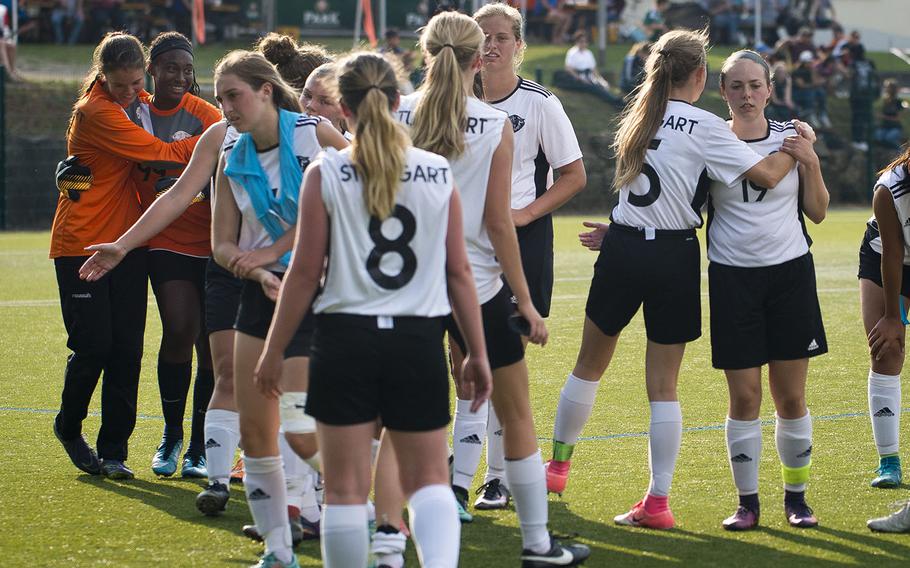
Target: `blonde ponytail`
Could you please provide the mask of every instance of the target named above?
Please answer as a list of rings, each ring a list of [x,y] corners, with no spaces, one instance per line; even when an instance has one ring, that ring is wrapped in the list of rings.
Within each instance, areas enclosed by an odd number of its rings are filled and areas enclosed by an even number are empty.
[[[631,182],[641,173],[649,143],[656,133],[662,121],[672,88],[684,85],[694,71],[705,65],[708,36],[704,30],[698,32],[679,30],[666,33],[653,45],[645,66],[646,78],[634,95],[633,100],[622,113],[613,146],[616,157],[616,166],[613,186],[616,191]]]
[[[464,151],[464,134],[467,124],[467,105],[462,73],[473,63],[483,44],[484,36],[480,27],[471,17],[455,12],[444,12],[432,18],[421,35],[420,44],[428,63],[428,75],[421,89],[423,94],[415,109],[411,132],[414,146],[451,158],[460,156]]]
[[[364,199],[369,214],[383,220],[390,216],[394,209],[395,199],[406,163],[406,154],[410,141],[402,126],[392,118],[391,109],[398,96],[397,80],[394,72],[382,56],[369,53],[360,53],[342,62],[339,67],[338,85],[342,102],[358,117],[351,152],[351,158],[363,181]]]

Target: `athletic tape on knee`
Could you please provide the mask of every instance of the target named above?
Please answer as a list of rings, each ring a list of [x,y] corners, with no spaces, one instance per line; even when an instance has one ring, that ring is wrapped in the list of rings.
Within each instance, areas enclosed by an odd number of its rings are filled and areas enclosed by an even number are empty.
[[[307,398],[307,392],[286,392],[281,395],[279,399],[279,412],[282,429],[285,433],[301,434],[316,433],[316,423],[315,419],[305,413],[305,409]]]

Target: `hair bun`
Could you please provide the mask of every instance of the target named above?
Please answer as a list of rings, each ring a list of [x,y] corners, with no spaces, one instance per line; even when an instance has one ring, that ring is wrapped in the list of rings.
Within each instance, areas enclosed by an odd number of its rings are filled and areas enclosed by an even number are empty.
[[[298,44],[292,37],[271,32],[259,41],[258,48],[269,62],[277,66],[282,66],[292,61],[296,55]]]

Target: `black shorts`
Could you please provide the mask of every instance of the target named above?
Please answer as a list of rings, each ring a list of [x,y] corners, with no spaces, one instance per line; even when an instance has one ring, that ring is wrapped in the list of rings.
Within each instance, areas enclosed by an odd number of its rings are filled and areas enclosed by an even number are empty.
[[[243,281],[216,263],[211,256],[206,263],[205,290],[205,319],[206,329],[209,334],[221,331],[233,329],[236,321]]]
[[[313,337],[309,387],[306,412],[320,422],[334,426],[355,425],[381,418],[383,425],[393,430],[420,432],[444,428],[449,422],[449,381],[443,346],[444,318],[394,317],[392,329],[378,327],[378,317],[341,314],[321,314],[316,317],[316,329]]]
[[[759,367],[771,361],[797,360],[827,353],[828,349],[816,288],[815,270],[812,255],[808,254],[775,266],[746,268],[729,266],[713,262],[709,266],[710,308],[712,363],[716,369],[745,369]]]
[[[482,321],[489,363],[492,371],[521,361],[524,357],[524,346],[520,335],[511,329],[508,324],[508,320],[514,311],[510,299],[510,291],[504,286],[496,295],[481,306]],[[454,317],[450,315],[446,319],[446,330],[457,344],[463,353],[467,353],[465,341],[455,321]]]
[[[876,283],[879,287],[883,286],[881,271],[881,255],[871,248],[870,242],[879,236],[879,231],[874,227],[867,225],[867,229],[864,235],[859,252],[859,260],[858,279],[866,279]],[[910,299],[910,266],[904,265],[902,274],[901,295]]]
[[[701,336],[700,257],[699,243],[694,231],[658,231],[654,239],[646,240],[643,231],[613,223],[605,236],[596,263],[586,306],[586,315],[605,335],[614,336],[624,329],[643,304],[647,339],[660,344],[678,344],[692,341]]]
[[[178,280],[191,282],[196,286],[201,298],[204,298],[207,266],[207,259],[178,253],[171,251],[158,249],[149,251],[148,258],[149,277],[153,290],[157,295],[159,287],[165,282]]]
[[[256,338],[265,339],[270,327],[276,304],[265,295],[259,282],[244,279],[234,330]],[[285,350],[285,358],[300,357],[309,357],[312,338],[315,322],[311,309],[306,315]],[[283,277],[279,272],[276,276]]]
[[[548,317],[550,312],[554,279],[553,234],[552,215],[546,215],[525,226],[516,229],[523,269],[533,304],[542,317]]]

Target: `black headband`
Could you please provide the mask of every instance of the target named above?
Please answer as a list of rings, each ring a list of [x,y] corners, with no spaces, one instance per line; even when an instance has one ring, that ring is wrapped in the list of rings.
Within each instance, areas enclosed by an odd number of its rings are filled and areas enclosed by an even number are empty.
[[[157,57],[165,53],[173,50],[180,49],[187,51],[192,56],[194,55],[192,45],[186,38],[179,36],[171,36],[154,46],[151,51],[150,57],[153,61]]]

